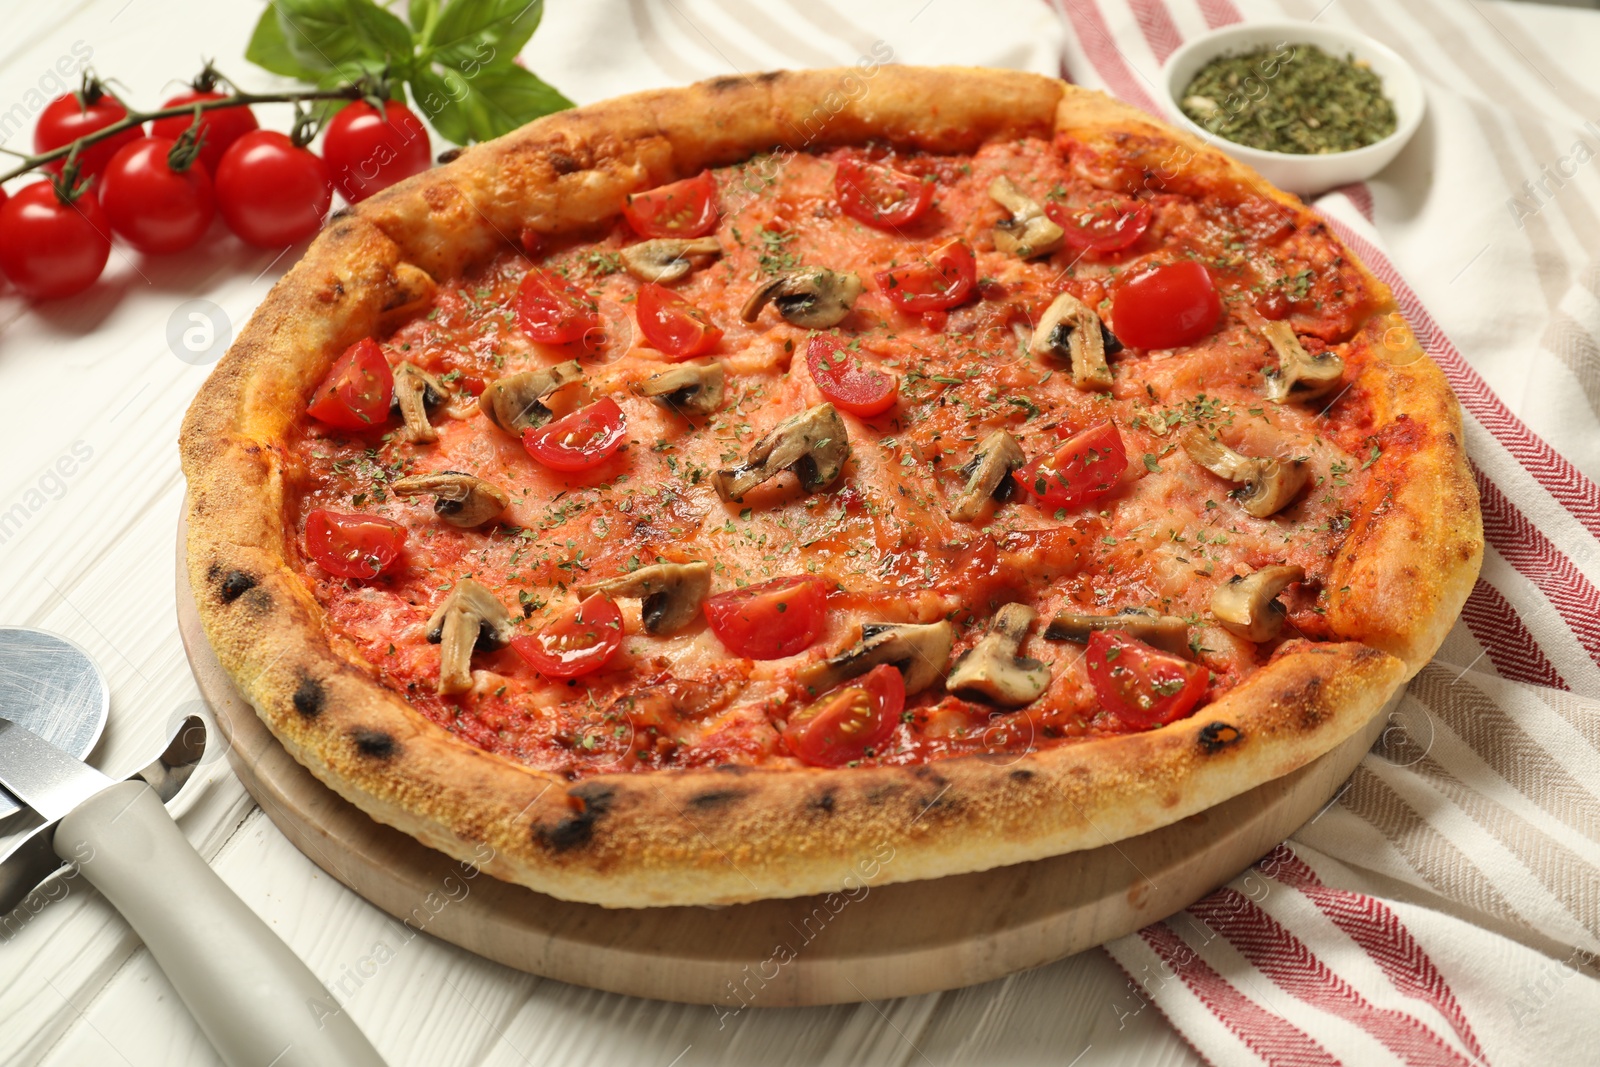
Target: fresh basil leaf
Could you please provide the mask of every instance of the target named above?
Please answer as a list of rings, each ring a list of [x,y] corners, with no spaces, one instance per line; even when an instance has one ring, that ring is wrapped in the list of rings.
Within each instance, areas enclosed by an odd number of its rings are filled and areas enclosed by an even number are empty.
[[[420,36],[425,34],[430,24],[437,16],[439,5],[439,0],[410,0],[408,7],[408,15],[412,30]]]
[[[276,13],[288,50],[299,62],[313,70],[324,71],[349,63],[363,61],[381,66],[385,62],[408,66],[413,52],[411,31],[399,18],[368,0],[272,0],[272,9]]]
[[[459,75],[443,76],[431,70],[413,72],[409,82],[413,106],[420,116],[443,138],[457,145],[467,144],[474,140],[472,119],[463,103],[467,94]]]
[[[480,68],[509,64],[527,43],[542,20],[543,0],[446,0],[435,28],[423,45],[430,50],[431,60],[472,78]]]
[[[479,70],[473,77],[466,77],[453,70],[414,72],[411,82],[414,101],[422,114],[444,138],[458,144],[488,140],[509,132],[541,116],[574,106],[570,100],[529,71],[519,66],[509,65]]]
[[[300,61],[289,48],[275,10],[269,6],[258,20],[244,56],[248,61],[273,73],[303,81],[314,82],[318,80],[320,70],[306,66]]]

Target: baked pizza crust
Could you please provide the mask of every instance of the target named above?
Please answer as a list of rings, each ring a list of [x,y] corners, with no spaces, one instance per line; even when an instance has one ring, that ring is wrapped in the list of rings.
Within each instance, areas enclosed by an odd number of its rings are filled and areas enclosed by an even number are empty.
[[[877,140],[908,148],[966,152],[994,139],[1064,130],[1090,138],[1145,138],[1170,168],[1174,145],[1187,157],[1163,181],[1235,182],[1302,208],[1226,157],[1101,95],[1035,75],[981,69],[884,67],[767,74],[635,95],[548,117],[339,213],[263,303],[191,406],[180,440],[188,486],[188,562],[201,620],[220,661],[289,753],[352,804],[447,854],[555,897],[617,907],[730,903],[981,870],[1117,841],[1177,821],[1308,763],[1358,731],[1435,651],[1475,581],[1483,545],[1475,489],[1465,465],[1458,408],[1440,371],[1419,351],[1380,281],[1369,279],[1382,304],[1365,329],[1379,340],[1355,379],[1375,410],[1374,435],[1407,443],[1376,460],[1364,508],[1336,562],[1329,620],[1342,642],[1288,642],[1264,668],[1190,718],[1147,732],[1027,752],[959,757],[916,766],[801,769],[744,766],[569,778],[519,765],[466,744],[386,690],[324,623],[322,610],[291,566],[284,444],[310,393],[345,346],[392,328],[433,297],[435,282],[505,248],[525,226],[545,234],[572,231],[615,216],[625,195],[776,148],[797,150]]]

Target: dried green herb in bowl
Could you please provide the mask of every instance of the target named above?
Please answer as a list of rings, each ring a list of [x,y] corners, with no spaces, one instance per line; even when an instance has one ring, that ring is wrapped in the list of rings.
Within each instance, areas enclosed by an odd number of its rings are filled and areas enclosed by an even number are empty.
[[[1359,149],[1388,137],[1398,128],[1394,106],[1383,90],[1382,79],[1362,60],[1331,55],[1314,45],[1281,45],[1216,57],[1199,70],[1185,90],[1179,103],[1185,116],[1219,137],[1259,150],[1295,154],[1325,154]]]

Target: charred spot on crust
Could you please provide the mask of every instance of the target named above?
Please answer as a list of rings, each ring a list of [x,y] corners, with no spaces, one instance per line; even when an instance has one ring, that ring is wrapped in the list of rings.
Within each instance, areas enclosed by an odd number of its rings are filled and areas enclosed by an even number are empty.
[[[1237,742],[1242,735],[1237,727],[1217,720],[1202,728],[1198,735],[1198,740],[1207,755],[1214,754]]]
[[[293,706],[299,714],[307,718],[314,718],[322,712],[325,700],[325,691],[320,681],[303,673],[292,698]]]
[[[887,784],[871,789],[865,796],[867,801],[876,806],[881,806],[894,796],[904,792],[906,787],[900,784]]]
[[[836,806],[835,791],[830,788],[807,802],[808,808],[830,814],[834,812]]]
[[[712,79],[708,84],[709,90],[721,92],[736,88],[746,83],[746,78],[734,76],[726,76]]]
[[[454,161],[462,155],[465,151],[465,147],[461,146],[457,146],[446,150],[438,154],[435,161],[439,164],[446,164]]]
[[[353,206],[348,205],[333,212],[330,217],[330,221],[336,221],[348,218],[354,216],[355,210]]]
[[[701,810],[720,807],[741,798],[745,793],[738,790],[715,790],[698,794],[691,798],[689,802],[691,807]]]
[[[547,159],[551,167],[557,175],[565,175],[575,172],[583,168],[581,162],[571,155],[560,151],[552,151],[547,154]]]
[[[1009,772],[1009,777],[1013,780],[1019,782],[1026,782],[1031,780],[1036,776],[1033,771],[1025,769],[1014,769]]]
[[[239,570],[231,570],[222,574],[218,583],[220,599],[225,603],[231,603],[250,590],[256,587],[257,583],[255,577]]]
[[[350,735],[358,750],[364,755],[381,759],[387,759],[398,753],[399,747],[390,733],[380,730],[357,727],[351,731]]]
[[[741,775],[749,772],[751,768],[745,765],[732,763],[723,763],[716,766],[714,769],[721,772],[737,775]]]
[[[585,845],[592,840],[595,822],[610,810],[616,795],[613,789],[595,784],[578,785],[567,792],[576,810],[550,827],[536,823],[532,829],[535,841],[556,852],[562,852]]]

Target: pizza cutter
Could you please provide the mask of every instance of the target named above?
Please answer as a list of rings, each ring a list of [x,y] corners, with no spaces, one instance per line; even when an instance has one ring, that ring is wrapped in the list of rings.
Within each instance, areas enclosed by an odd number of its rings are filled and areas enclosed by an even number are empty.
[[[71,693],[77,714],[100,719],[87,733],[97,738],[109,708],[109,691],[96,665],[80,647],[55,636],[8,629],[0,632],[1,663],[11,687],[0,695],[0,786],[47,820],[0,860],[0,914],[7,914],[39,883],[68,861],[109,900],[137,932],[228,1067],[382,1067],[383,1061],[341,1006],[296,955],[250,910],[197,854],[164,807],[191,773],[204,750],[204,723],[195,716],[184,721],[161,756],[135,777],[119,782],[84,763],[18,720],[41,724],[62,713],[52,703]]]
[[[44,631],[14,627],[0,627],[0,715],[20,723],[75,759],[86,759],[100,738],[109,712],[109,688],[94,661],[74,642]],[[0,820],[22,809],[10,794],[0,789]]]

